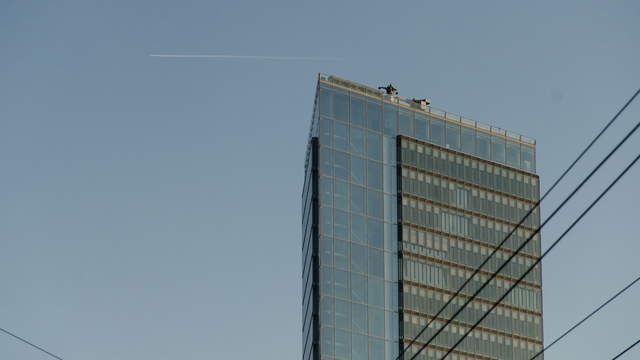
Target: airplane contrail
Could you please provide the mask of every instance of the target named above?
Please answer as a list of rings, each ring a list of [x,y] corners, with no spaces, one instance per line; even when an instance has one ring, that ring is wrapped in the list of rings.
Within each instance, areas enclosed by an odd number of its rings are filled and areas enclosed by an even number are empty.
[[[150,54],[149,57],[177,58],[198,58],[221,59],[243,59],[266,60],[283,60],[316,61],[339,61],[343,59],[332,57],[301,57],[279,56],[263,56],[241,55],[214,55],[192,54]]]

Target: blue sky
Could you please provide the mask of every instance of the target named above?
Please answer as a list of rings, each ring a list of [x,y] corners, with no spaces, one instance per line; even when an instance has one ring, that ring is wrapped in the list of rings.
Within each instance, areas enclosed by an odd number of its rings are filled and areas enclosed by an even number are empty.
[[[0,324],[67,359],[137,359],[300,358],[300,202],[304,155],[317,72],[326,72],[373,86],[393,83],[404,97],[430,97],[435,106],[538,139],[538,168],[544,191],[640,84],[639,4],[632,1],[494,2],[268,1],[64,1],[41,3],[7,0],[0,3],[0,285]],[[637,229],[640,169],[634,169],[543,263],[545,335],[548,342],[639,274]],[[550,352],[546,359],[607,359],[640,337],[640,289],[635,289]],[[555,239],[567,224],[640,149],[637,135],[543,234],[543,247]],[[543,206],[543,216],[549,213],[575,183],[640,117],[640,104],[635,103],[572,176]],[[149,57],[155,53],[315,57],[336,57],[338,61],[300,61],[241,59],[170,59]],[[8,337],[0,336],[0,359],[40,360],[47,357]],[[626,359],[640,356],[640,349],[626,355]]]

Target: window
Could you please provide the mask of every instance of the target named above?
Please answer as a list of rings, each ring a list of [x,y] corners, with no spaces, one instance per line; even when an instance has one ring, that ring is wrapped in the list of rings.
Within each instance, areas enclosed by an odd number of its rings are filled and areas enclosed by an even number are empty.
[[[511,141],[507,141],[506,150],[506,163],[511,166],[515,167],[520,168],[520,145],[517,143]]]
[[[384,310],[369,307],[369,312],[368,316],[369,324],[369,333],[374,336],[383,337],[385,336],[384,319]],[[388,338],[392,338],[390,335]]]
[[[459,150],[460,148],[460,126],[455,124],[447,124],[446,129],[446,145],[447,147],[452,149]]]
[[[349,184],[342,181],[336,180],[334,187],[334,206],[337,208],[347,210],[349,205],[348,198],[349,200],[348,194]]]
[[[471,154],[475,154],[475,141],[476,139],[475,130],[467,128],[463,126],[461,129],[461,151]]]
[[[367,215],[375,217],[382,218],[383,216],[383,198],[382,193],[377,191],[371,190],[367,190]]]
[[[334,143],[334,148],[344,151],[349,151],[348,142],[348,125],[339,122],[335,122]]]
[[[366,243],[365,230],[365,217],[354,214],[351,214],[351,241],[359,243]]]
[[[349,359],[351,352],[351,336],[349,332],[343,330],[335,329],[335,356],[342,359]]]
[[[369,248],[369,254],[368,273],[373,276],[380,277],[384,277],[384,261],[383,252],[375,249]]]
[[[340,238],[344,239],[348,239],[349,232],[349,217],[348,213],[338,210],[334,210],[334,236]]]
[[[350,208],[352,212],[364,213],[365,209],[365,189],[359,186],[351,184],[350,203]]]
[[[320,118],[320,143],[325,146],[331,146],[332,144],[333,128],[333,121],[329,119],[321,117]]]
[[[348,299],[350,294],[349,283],[349,273],[345,271],[339,270],[336,269],[334,274],[335,276],[335,296]],[[337,310],[337,299],[336,301],[336,312]]]
[[[331,208],[325,207],[321,207],[320,212],[320,227],[321,233],[329,235],[332,235],[333,231],[333,227],[332,214]]]
[[[381,137],[379,134],[372,132],[367,132],[366,137],[366,153],[369,158],[377,160],[381,160]]]
[[[367,127],[371,130],[377,131],[381,131],[381,108],[380,104],[373,103],[367,102],[366,105],[366,111]]]
[[[333,240],[328,237],[322,236],[319,243],[320,249],[320,260],[323,265],[333,265]]]
[[[339,300],[335,300],[335,324],[337,328],[349,329],[351,326],[351,312],[350,303],[345,301]]]
[[[444,143],[444,124],[443,120],[440,120],[432,117],[430,122],[431,124],[431,141],[436,144],[441,145]]]
[[[333,153],[331,149],[324,147],[322,147],[320,151],[320,170],[321,174],[329,176],[333,176],[333,168],[332,170],[333,164],[332,155]]]
[[[533,172],[535,171],[535,157],[533,149],[531,147],[523,145],[521,148],[521,152],[522,168],[523,170]]]
[[[415,137],[422,140],[427,140],[428,138],[428,125],[427,127],[428,122],[427,117],[423,115],[416,113],[415,116]]]
[[[369,245],[379,248],[382,248],[383,244],[383,223],[379,220],[368,218],[367,221],[367,237]]]
[[[334,102],[335,118],[340,121],[349,122],[349,98],[347,94],[336,93],[335,95]]]
[[[367,168],[367,186],[380,190],[382,190],[382,164],[378,162],[369,160]]]
[[[344,241],[338,240],[334,240],[334,263],[337,268],[341,268],[347,270],[349,269],[349,243]],[[336,280],[337,282],[337,275]]]
[[[325,355],[330,355],[330,356],[334,354],[334,349],[333,328],[327,327],[322,327],[321,338],[321,344],[322,354]]]
[[[366,277],[355,273],[351,273],[351,297],[352,301],[357,302],[365,303],[367,299],[367,284]]]
[[[494,136],[493,138],[492,136],[492,160],[501,163],[505,163],[505,142],[502,140]]]
[[[477,155],[481,157],[486,159],[490,159],[490,136],[486,135],[479,132],[477,134]]]
[[[322,296],[320,302],[320,310],[322,322],[323,325],[333,325],[334,321],[334,305],[333,298]]]
[[[334,176],[339,179],[348,180],[349,171],[348,166],[349,161],[349,157],[346,153],[334,151]]]
[[[353,183],[360,185],[364,185],[365,177],[365,160],[361,158],[353,156],[351,159],[350,178]]]
[[[319,100],[320,114],[324,116],[334,117],[333,116],[332,106],[333,102],[332,95],[331,91],[325,89],[321,89],[320,92]]]
[[[332,206],[333,202],[333,183],[332,179],[322,176],[320,179],[320,201],[322,205]]]
[[[367,321],[367,306],[360,304],[352,303],[351,316],[352,320],[351,324],[351,328],[355,331],[362,332],[366,333],[368,328]]]
[[[367,248],[363,246],[352,243],[351,246],[351,270],[356,272],[365,273],[367,272]]]
[[[384,281],[381,279],[377,279],[369,277],[368,280],[368,299],[370,305],[375,305],[380,307],[384,307]]]
[[[356,127],[350,127],[350,152],[355,154],[362,155],[364,154],[364,130]]]
[[[397,106],[385,104],[384,107],[384,114],[383,118],[384,124],[384,134],[395,136],[397,133],[397,122],[398,110]]]
[[[352,333],[352,355],[351,360],[368,360],[368,342],[366,336],[361,334]]]
[[[399,113],[399,133],[402,134],[409,136],[414,136],[413,123],[413,112],[401,111]]]
[[[356,125],[365,127],[365,117],[364,119],[365,111],[365,103],[361,98],[351,97],[350,118],[350,123]]]

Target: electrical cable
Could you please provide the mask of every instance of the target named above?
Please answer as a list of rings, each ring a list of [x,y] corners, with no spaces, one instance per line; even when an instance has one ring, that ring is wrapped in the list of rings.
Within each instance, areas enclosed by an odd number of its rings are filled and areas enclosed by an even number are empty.
[[[638,89],[617,112],[612,118],[591,141],[582,151],[579,155],[560,176],[554,182],[550,188],[546,190],[542,197],[534,205],[523,217],[520,221],[498,245],[484,260],[474,271],[472,275],[468,277],[456,292],[449,299],[443,307],[433,316],[416,336],[411,340],[407,346],[403,348],[395,360],[399,360],[404,354],[426,330],[454,300],[474,278],[489,261],[503,246],[506,242],[535,210],[539,207],[540,203],[547,197],[564,178],[591,148],[604,133],[619,117],[635,99],[640,93],[640,89]]]
[[[613,358],[612,359],[612,360],[616,360],[617,359],[623,355],[628,351],[632,349],[634,347],[640,343],[640,339],[639,339],[620,353]]]
[[[558,245],[561,240],[574,228],[577,223],[581,221],[584,217],[608,192],[640,159],[640,153],[635,158],[607,187],[572,223],[561,235],[559,238],[554,241],[550,247],[546,249],[544,253],[531,265],[525,273],[520,276],[516,282],[512,285],[507,290],[491,307],[479,320],[475,322],[473,326],[450,348],[440,360],[444,360],[483,320],[493,311],[528,274],[533,270],[536,265],[540,263],[545,256]],[[447,324],[440,329],[444,329]],[[637,126],[640,126],[639,122]]]
[[[491,276],[453,315],[445,324],[444,327],[440,328],[421,348],[411,359],[412,360],[442,332],[446,326],[452,322],[468,305],[511,261],[541,230],[566,204],[584,185],[610,158],[638,129],[640,125],[639,121],[625,136],[586,177],[582,181],[562,202],[551,214],[520,246]]]
[[[640,280],[640,275],[638,277],[598,307],[585,317],[554,340],[531,358],[530,360],[533,360],[550,348],[562,339],[567,335],[576,329],[590,318],[597,313],[622,294],[634,285]]]
[[[1,328],[0,329],[0,330],[10,336],[15,338],[24,343],[58,360],[63,360],[62,358],[56,355],[37,345],[5,329]]]

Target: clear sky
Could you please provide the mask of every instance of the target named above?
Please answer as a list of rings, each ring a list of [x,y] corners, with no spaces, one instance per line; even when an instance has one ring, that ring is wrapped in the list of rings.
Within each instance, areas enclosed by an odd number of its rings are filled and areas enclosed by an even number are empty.
[[[405,97],[430,97],[435,106],[538,139],[538,168],[544,191],[640,84],[640,6],[637,1],[498,2],[372,1],[29,1],[2,0],[0,12],[0,325],[32,340],[66,359],[297,359],[301,358],[300,203],[304,156],[318,71],[375,86],[393,83]],[[640,168],[634,169],[544,263],[545,336],[548,342],[640,273],[638,232]],[[607,359],[640,337],[640,288],[632,291],[548,353],[547,359]],[[639,133],[543,234],[543,246],[552,243],[568,222],[640,149]],[[570,180],[542,205],[547,216],[566,191],[640,118],[640,100],[632,106]],[[152,53],[322,57],[337,57],[337,61],[227,59],[173,59],[149,57]],[[46,356],[0,333],[0,359],[43,360]],[[640,347],[625,358],[639,358]]]

